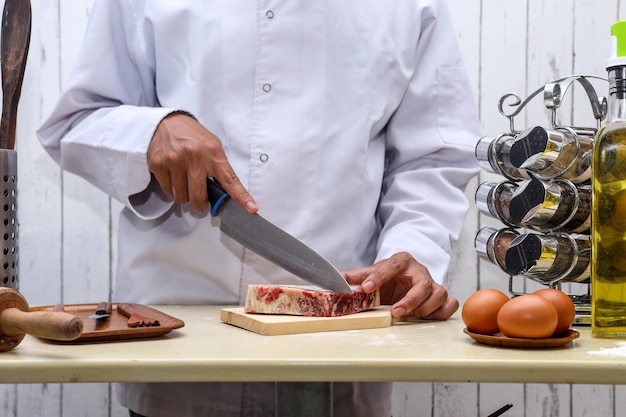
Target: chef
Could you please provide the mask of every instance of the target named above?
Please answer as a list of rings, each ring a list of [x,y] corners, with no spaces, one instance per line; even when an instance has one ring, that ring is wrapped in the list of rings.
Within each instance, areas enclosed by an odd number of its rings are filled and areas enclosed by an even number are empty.
[[[480,134],[473,98],[445,0],[221,1],[95,0],[81,51],[57,105],[38,132],[42,145],[65,170],[79,175],[125,205],[120,216],[115,300],[148,304],[226,305],[243,303],[248,284],[300,284],[304,283],[225,236],[207,210],[206,177],[217,179],[237,203],[252,213],[256,212],[321,253],[342,271],[350,283],[361,284],[368,293],[380,288],[383,302],[391,305],[392,315],[445,320],[458,308],[458,302],[445,291],[451,247],[461,229],[468,205],[463,187],[479,171],[472,152]],[[117,398],[136,416],[273,416],[274,383],[236,383],[152,384],[119,384]],[[338,416],[391,416],[391,383],[334,383],[334,413]]]

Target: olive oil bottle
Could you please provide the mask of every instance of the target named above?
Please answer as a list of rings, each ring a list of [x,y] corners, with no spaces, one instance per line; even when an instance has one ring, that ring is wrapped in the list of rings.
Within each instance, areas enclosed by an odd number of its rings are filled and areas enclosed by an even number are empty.
[[[603,125],[596,135],[593,152],[592,171],[592,226],[591,230],[592,242],[592,333],[594,337],[626,339],[626,21],[620,21],[612,25],[611,30],[614,56],[607,61],[607,68],[609,84],[608,115]]]

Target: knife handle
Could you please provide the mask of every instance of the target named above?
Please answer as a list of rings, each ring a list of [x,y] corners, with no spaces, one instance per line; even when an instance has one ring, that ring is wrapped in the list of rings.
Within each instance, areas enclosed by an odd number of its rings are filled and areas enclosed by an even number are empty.
[[[112,311],[112,303],[110,302],[101,302],[97,305],[95,313],[97,315],[104,315],[106,314],[111,315]]]
[[[228,193],[214,180],[210,178],[207,178],[207,187],[208,199],[210,203],[211,207],[211,214],[214,218],[216,216],[223,203],[230,197]]]

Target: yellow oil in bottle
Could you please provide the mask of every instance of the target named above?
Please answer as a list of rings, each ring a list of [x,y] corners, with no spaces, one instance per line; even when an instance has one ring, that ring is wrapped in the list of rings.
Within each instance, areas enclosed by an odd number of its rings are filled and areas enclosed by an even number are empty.
[[[611,338],[626,338],[626,122],[618,121],[607,124],[598,134],[594,147],[592,169],[593,192],[592,205],[592,236],[593,240],[592,255],[592,332],[594,337]]]

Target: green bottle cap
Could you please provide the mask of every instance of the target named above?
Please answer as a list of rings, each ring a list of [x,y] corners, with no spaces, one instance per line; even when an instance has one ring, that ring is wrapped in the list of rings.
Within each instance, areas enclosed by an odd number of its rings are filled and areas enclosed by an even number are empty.
[[[607,62],[606,68],[626,65],[626,19],[613,24],[610,31],[612,42],[611,58]]]
[[[626,20],[614,23],[611,27],[611,35],[616,38],[616,57],[622,57],[626,56]]]

